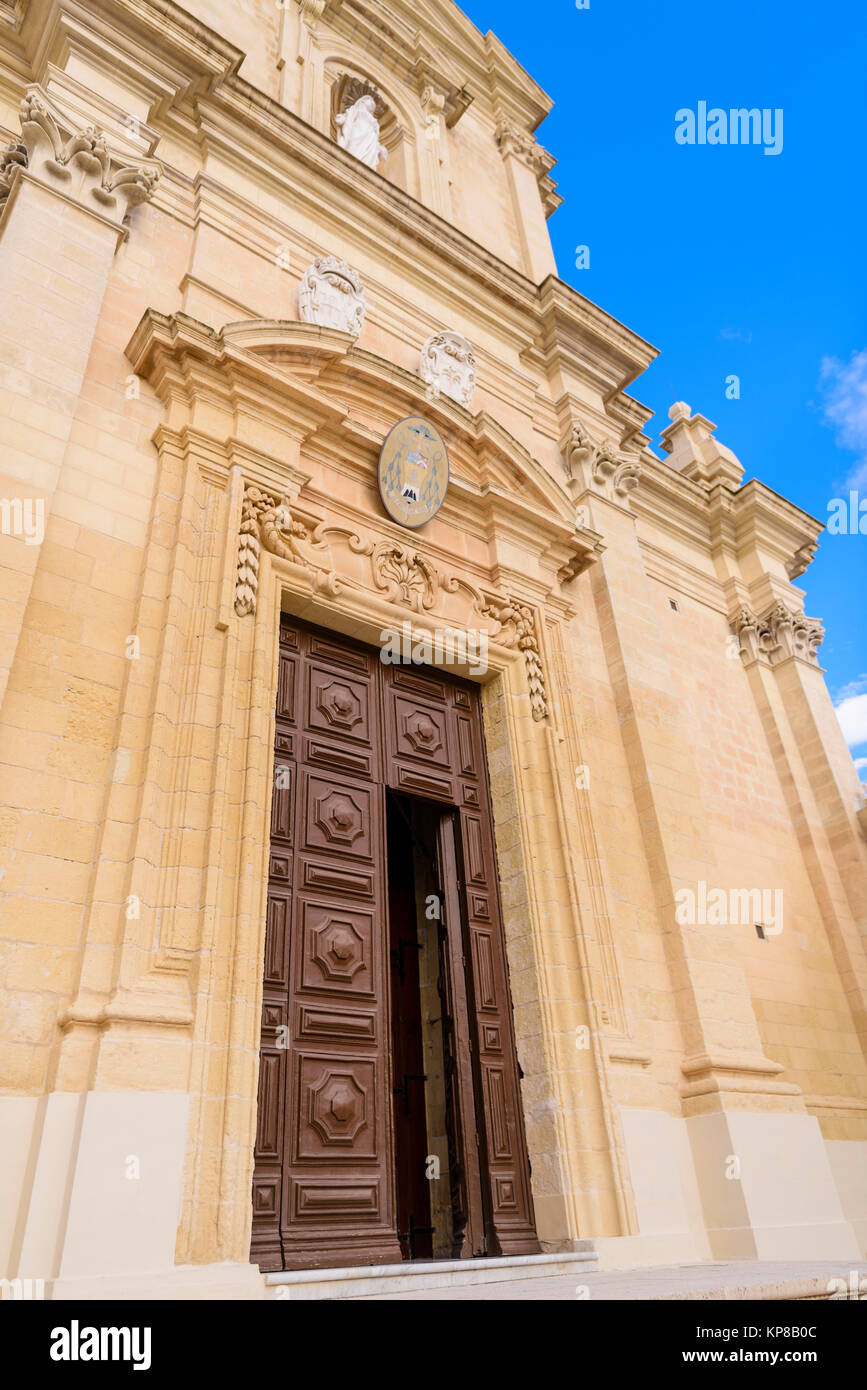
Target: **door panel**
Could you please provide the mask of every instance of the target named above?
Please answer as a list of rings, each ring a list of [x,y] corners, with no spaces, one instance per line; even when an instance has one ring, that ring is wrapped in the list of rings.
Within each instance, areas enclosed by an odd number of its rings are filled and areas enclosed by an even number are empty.
[[[540,1249],[535,1232],[511,1002],[495,860],[491,817],[463,808],[460,813],[465,908],[469,933],[472,985],[474,997],[475,1039],[480,1072],[486,1146],[482,1164],[487,1177],[493,1231],[500,1254],[532,1254]],[[490,806],[485,768],[480,762],[479,799],[481,806]]]
[[[405,1258],[431,1258],[433,1252],[429,1178],[426,1170],[428,1153],[425,1072],[419,970],[420,946],[418,932],[412,835],[401,809],[389,798],[388,854],[389,858],[388,890],[390,927],[390,972],[392,1007],[393,1112],[394,1116],[398,1233]]]
[[[452,1111],[452,1130],[456,1141],[454,1154],[450,1153],[450,1167],[454,1188],[454,1258],[488,1255],[487,1228],[490,1224],[482,1182],[482,1144],[480,1132],[483,1118],[478,1114],[477,1091],[472,1042],[471,1004],[467,978],[465,929],[460,893],[455,814],[445,814],[440,821],[437,850],[441,906],[441,948],[444,959],[442,973],[444,991],[443,1011],[450,1023],[446,1036],[447,1066],[447,1099]]]
[[[479,694],[469,683],[390,665],[384,667],[386,737],[389,754],[387,781],[393,790],[406,790],[406,770],[423,768],[448,782],[447,801],[461,807],[457,855],[460,909],[470,948],[466,950],[469,1042],[475,1058],[476,1107],[489,1226],[486,1253],[532,1253],[540,1249],[535,1232],[498,886]],[[472,1169],[468,1151],[473,1135],[464,1135],[468,1172]],[[449,935],[456,936],[458,922],[446,922]]]
[[[388,783],[393,789],[451,803],[455,800],[456,784],[453,767],[454,751],[457,745],[457,733],[448,696],[449,688],[445,681],[431,677],[415,668],[407,670],[399,666],[382,666],[388,760]]]
[[[265,1270],[400,1260],[396,1209],[385,789],[438,802],[444,809],[437,856],[444,873],[441,945],[450,1015],[450,1102],[459,1149],[454,1166],[457,1254],[529,1253],[538,1249],[534,1228],[496,872],[479,698],[474,686],[424,670],[382,665],[377,651],[283,618],[280,639],[258,1118],[253,1189],[253,1258]]]
[[[277,743],[292,734],[291,793],[275,789],[272,822],[272,875],[269,881],[266,993],[269,1008],[278,1002],[289,1042],[278,1064],[279,1080],[260,1084],[260,1113],[278,1097],[279,1119],[260,1117],[254,1188],[265,1187],[254,1221],[253,1254],[263,1268],[295,1268],[400,1259],[394,1219],[384,862],[384,789],[380,774],[381,722],[375,658],[371,653],[284,622],[281,628],[281,673],[278,685]],[[284,852],[283,828],[294,845],[290,886],[273,875],[275,861]],[[278,1055],[263,1017],[263,1057]],[[279,1206],[274,1212],[274,1168],[280,1178]],[[283,1144],[277,1165],[272,1157],[274,1142]]]

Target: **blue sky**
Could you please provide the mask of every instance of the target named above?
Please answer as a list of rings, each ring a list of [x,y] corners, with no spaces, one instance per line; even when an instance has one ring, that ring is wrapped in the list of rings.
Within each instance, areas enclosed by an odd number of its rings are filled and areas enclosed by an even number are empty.
[[[867,19],[863,1],[695,0],[590,0],[590,9],[578,9],[572,0],[461,0],[463,9],[483,32],[491,28],[556,103],[537,135],[559,162],[553,173],[565,202],[549,223],[561,277],[660,348],[660,357],[630,390],[658,413],[648,427],[655,449],[672,400],[682,399],[717,423],[717,437],[735,451],[747,471],[824,522],[832,499],[854,488],[867,500]],[[867,586],[867,535],[824,533],[816,559],[798,583],[807,590],[806,612],[824,620],[827,635],[819,654],[855,756],[867,778],[867,629],[862,617]],[[675,112],[704,101],[708,107],[783,109],[781,153],[767,156],[760,146],[682,145],[675,142]],[[590,247],[590,269],[575,269],[575,246]],[[740,399],[726,399],[726,377],[740,377]]]

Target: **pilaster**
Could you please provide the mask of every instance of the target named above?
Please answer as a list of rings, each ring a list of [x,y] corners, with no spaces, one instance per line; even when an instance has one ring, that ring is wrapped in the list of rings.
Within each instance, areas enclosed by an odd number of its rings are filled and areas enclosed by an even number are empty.
[[[2,537],[9,607],[0,655],[0,703],[5,691],[33,583],[42,538],[51,512],[63,514],[55,499],[63,490],[62,474],[67,446],[108,278],[118,244],[128,236],[130,211],[150,198],[160,172],[156,163],[135,161],[110,147],[98,126],[76,127],[43,88],[31,85],[20,107],[21,136],[12,140],[0,158],[0,299],[4,307],[0,335],[0,413],[3,450],[0,489],[6,498],[26,500],[40,517],[40,541],[32,545],[22,536]]]

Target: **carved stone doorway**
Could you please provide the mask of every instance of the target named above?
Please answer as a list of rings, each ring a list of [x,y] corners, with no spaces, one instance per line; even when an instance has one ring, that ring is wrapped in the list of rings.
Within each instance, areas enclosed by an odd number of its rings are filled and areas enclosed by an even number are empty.
[[[468,682],[422,668],[383,665],[378,651],[285,617],[281,623],[253,1214],[252,1259],[266,1270],[387,1262],[432,1253],[465,1256],[537,1252],[501,918],[478,691]],[[430,861],[439,913],[436,983],[447,1025],[439,1039],[427,1038],[428,1056],[442,1055],[444,1136],[447,1201],[432,1199],[420,1186],[419,1158],[432,1172],[429,1125],[396,1123],[394,1105],[404,1092],[419,1118],[423,1102],[408,1092],[425,1073],[419,956],[410,989],[392,979],[392,952],[411,954],[412,913],[417,914],[425,859],[408,852],[413,834],[434,851]],[[395,1050],[396,1008],[409,1007],[408,1032]]]

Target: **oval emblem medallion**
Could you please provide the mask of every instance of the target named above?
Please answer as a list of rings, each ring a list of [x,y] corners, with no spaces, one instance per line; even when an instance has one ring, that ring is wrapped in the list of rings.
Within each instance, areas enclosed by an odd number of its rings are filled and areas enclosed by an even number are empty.
[[[444,501],[449,481],[449,464],[446,446],[437,428],[422,417],[412,416],[399,421],[388,434],[380,451],[378,471],[379,488],[383,503],[389,515],[401,525],[414,529],[423,525],[434,517]]]

